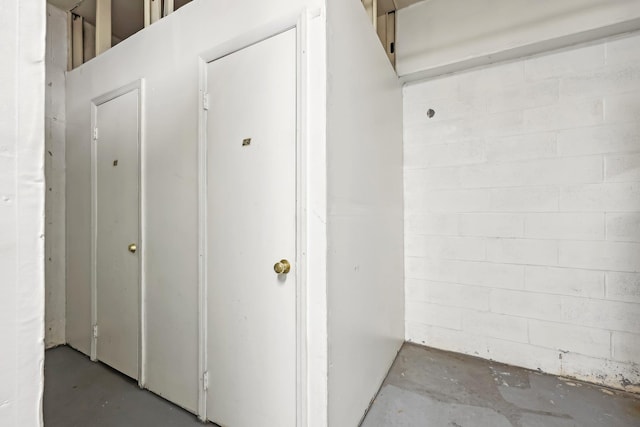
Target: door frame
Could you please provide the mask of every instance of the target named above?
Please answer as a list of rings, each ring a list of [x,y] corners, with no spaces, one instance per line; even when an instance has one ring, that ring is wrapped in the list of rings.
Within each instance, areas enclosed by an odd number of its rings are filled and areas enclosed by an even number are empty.
[[[208,278],[207,227],[207,115],[208,75],[207,64],[287,31],[295,29],[296,33],[296,219],[296,257],[295,261],[296,293],[296,425],[301,427],[307,425],[307,295],[307,181],[306,177],[308,141],[307,130],[307,86],[309,79],[307,68],[307,54],[308,22],[321,14],[320,10],[308,11],[305,7],[301,12],[281,19],[232,39],[202,53],[199,57],[198,126],[198,218],[199,253],[198,295],[199,299],[199,360],[198,417],[203,421],[207,421],[207,368],[208,364],[207,343],[208,338],[207,323],[207,282]]]
[[[138,385],[144,388],[146,371],[144,364],[146,354],[145,341],[146,331],[144,306],[145,281],[144,264],[144,232],[142,220],[144,216],[142,171],[143,171],[142,149],[145,134],[144,130],[145,126],[143,99],[144,101],[144,79],[140,79],[91,99],[91,126],[90,130],[91,164],[91,332],[91,350],[90,357],[93,362],[97,361],[97,344],[98,338],[95,332],[97,324],[97,206],[98,199],[97,159],[97,151],[96,140],[94,131],[98,125],[97,121],[98,107],[121,96],[134,91],[138,90],[138,142],[137,146],[138,158],[138,229],[137,244],[139,248],[138,265],[139,272],[137,285],[139,302],[138,331]]]

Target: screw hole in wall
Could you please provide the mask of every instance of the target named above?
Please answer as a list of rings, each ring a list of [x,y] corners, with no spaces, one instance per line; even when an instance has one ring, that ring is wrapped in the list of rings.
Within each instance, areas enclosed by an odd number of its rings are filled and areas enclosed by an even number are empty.
[[[427,111],[427,115],[430,119],[434,117],[435,115],[435,111],[432,109],[428,109]]]

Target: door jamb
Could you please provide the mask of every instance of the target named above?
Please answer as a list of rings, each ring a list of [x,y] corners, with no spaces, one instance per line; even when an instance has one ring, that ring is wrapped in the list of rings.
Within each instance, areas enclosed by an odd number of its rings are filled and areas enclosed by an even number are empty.
[[[138,329],[138,384],[142,389],[146,382],[146,348],[145,344],[146,330],[144,297],[145,292],[144,232],[142,220],[144,216],[143,191],[143,168],[142,147],[144,143],[145,116],[144,111],[144,79],[140,79],[116,89],[110,91],[91,100],[91,133],[90,137],[91,157],[91,335],[91,346],[90,357],[92,361],[97,361],[97,337],[94,332],[97,325],[97,204],[98,197],[97,192],[97,151],[95,133],[97,122],[98,107],[103,104],[137,89],[138,95],[138,203],[138,234],[137,242],[139,250],[138,265],[139,270],[138,285],[139,310]]]
[[[220,45],[201,54],[199,58],[198,135],[198,209],[199,263],[198,286],[199,308],[199,381],[197,414],[202,421],[206,421],[207,385],[205,379],[208,361],[207,346],[207,240],[207,107],[207,64],[228,55],[292,29],[296,29],[296,210],[296,377],[296,426],[307,426],[307,400],[308,396],[307,379],[307,263],[306,255],[307,233],[307,189],[306,184],[307,156],[307,91],[308,75],[306,66],[307,60],[307,22],[319,15],[319,11],[310,11],[303,9],[301,13],[285,17]]]

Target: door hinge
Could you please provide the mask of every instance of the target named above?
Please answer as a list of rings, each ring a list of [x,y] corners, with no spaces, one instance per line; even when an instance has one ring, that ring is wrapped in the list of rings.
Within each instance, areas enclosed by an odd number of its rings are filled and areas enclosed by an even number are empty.
[[[209,375],[208,371],[205,371],[203,375],[203,388],[206,392],[208,390],[209,386]]]
[[[94,325],[93,328],[93,337],[96,338],[98,337],[98,325]]]
[[[204,93],[203,96],[203,109],[205,110],[209,110],[209,95],[208,93]]]
[[[97,141],[98,139],[98,129],[97,127],[93,129],[93,139]]]

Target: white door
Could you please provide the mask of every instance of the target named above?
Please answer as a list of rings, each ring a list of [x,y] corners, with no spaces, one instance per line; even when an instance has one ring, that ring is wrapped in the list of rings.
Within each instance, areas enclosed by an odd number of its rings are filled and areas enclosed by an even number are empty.
[[[96,307],[97,331],[96,354],[98,360],[133,378],[138,379],[139,325],[140,308],[139,283],[139,177],[139,90],[134,90],[97,106],[95,123],[97,128],[96,153],[96,216]]]
[[[207,118],[207,176],[208,366],[209,386],[207,398],[207,419],[226,427],[248,427],[263,426],[292,427],[296,422],[296,298],[295,262],[296,256],[296,32],[290,30],[208,64],[209,108]],[[291,263],[289,274],[276,274],[273,265],[284,259]]]

